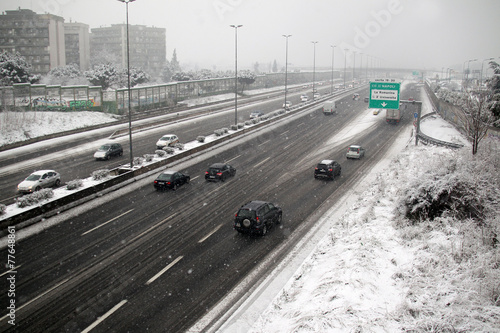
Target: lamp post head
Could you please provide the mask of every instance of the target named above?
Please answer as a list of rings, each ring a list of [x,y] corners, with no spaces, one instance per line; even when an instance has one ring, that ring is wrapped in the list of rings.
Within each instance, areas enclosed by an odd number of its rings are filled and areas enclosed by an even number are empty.
[[[242,27],[242,25],[230,25],[230,27],[237,28]]]
[[[123,3],[129,4],[128,3],[136,1],[137,0],[117,0],[119,1]]]

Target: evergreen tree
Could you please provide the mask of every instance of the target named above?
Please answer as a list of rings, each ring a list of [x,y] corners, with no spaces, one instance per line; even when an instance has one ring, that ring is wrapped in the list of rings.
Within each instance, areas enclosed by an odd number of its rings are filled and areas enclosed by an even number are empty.
[[[11,85],[17,83],[37,83],[40,79],[40,77],[31,73],[31,67],[24,58],[19,53],[13,54],[9,53],[5,52],[0,53],[0,85]]]
[[[177,58],[176,49],[174,49],[172,57],[170,64],[172,69],[174,73],[180,72],[181,70],[181,68]]]

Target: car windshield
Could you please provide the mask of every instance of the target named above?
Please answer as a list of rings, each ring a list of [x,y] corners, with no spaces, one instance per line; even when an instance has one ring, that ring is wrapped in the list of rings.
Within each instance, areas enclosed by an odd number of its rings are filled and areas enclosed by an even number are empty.
[[[167,181],[171,180],[172,176],[172,174],[167,174],[163,173],[158,176],[158,180]]]
[[[350,151],[355,152],[359,152],[359,149],[356,147],[350,147]]]
[[[210,168],[209,171],[210,174],[221,172],[221,169],[217,168]]]
[[[318,164],[317,168],[318,167],[320,169],[324,169],[328,168],[328,165],[324,164]]]
[[[165,136],[160,139],[160,140],[164,141],[168,141],[172,139],[171,138],[170,136]]]
[[[27,181],[36,181],[40,179],[41,177],[42,176],[38,175],[33,174],[26,178]]]
[[[247,209],[240,209],[238,213],[238,217],[245,218],[255,218],[255,211]]]
[[[105,151],[109,150],[111,146],[109,145],[102,145],[99,149],[99,150],[104,151]]]

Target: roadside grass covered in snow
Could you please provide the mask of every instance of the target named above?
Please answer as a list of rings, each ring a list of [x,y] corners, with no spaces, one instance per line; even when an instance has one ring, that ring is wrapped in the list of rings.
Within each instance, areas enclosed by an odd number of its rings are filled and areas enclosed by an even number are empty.
[[[98,124],[117,121],[117,116],[110,114],[100,112],[84,111],[73,112],[39,111],[2,111],[0,115],[0,146],[13,143],[27,140],[33,138],[73,129],[86,127]]]
[[[485,141],[481,155],[472,157],[468,148],[456,151],[445,148],[422,146],[409,146],[393,161],[388,169],[378,175],[372,187],[361,196],[361,200],[347,211],[288,282],[263,315],[256,322],[250,332],[489,332],[500,331],[500,246],[496,236],[500,234],[500,216],[499,173],[500,167],[499,142]],[[477,205],[476,201],[462,200],[463,196],[476,194],[484,209],[481,216],[467,218],[448,201],[443,201],[445,209],[431,218],[423,214],[410,220],[405,214],[413,208],[407,205],[409,199],[436,187],[436,183],[449,190],[457,203]],[[457,187],[463,189],[462,196],[455,196]],[[479,181],[476,187],[468,187],[475,181]]]

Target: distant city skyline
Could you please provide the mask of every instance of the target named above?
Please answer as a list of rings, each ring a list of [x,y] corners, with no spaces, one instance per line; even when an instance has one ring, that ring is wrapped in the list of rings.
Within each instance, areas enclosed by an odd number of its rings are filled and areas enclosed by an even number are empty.
[[[206,68],[226,70],[234,67],[234,29],[229,28],[231,24],[241,24],[238,34],[238,61],[240,69],[252,69],[257,61],[264,72],[276,60],[280,69],[285,66],[285,34],[290,35],[288,54],[289,69],[311,67],[313,62],[313,46],[310,41],[316,41],[316,67],[328,68],[332,62],[332,44],[334,48],[335,69],[343,68],[345,59],[348,66],[365,67],[376,62],[385,67],[441,70],[453,66],[460,67],[466,60],[477,59],[477,64],[484,59],[493,57],[500,61],[500,45],[496,42],[496,34],[500,29],[500,23],[497,16],[500,11],[500,1],[490,0],[471,1],[467,0],[361,0],[357,1],[323,0],[308,1],[302,0],[284,2],[277,0],[217,0],[165,1],[160,4],[153,0],[137,0],[129,4],[129,21],[131,25],[141,25],[166,28],[167,59],[170,60],[174,49],[182,67],[186,69]],[[90,0],[3,0],[0,4],[0,11],[22,8],[41,13],[47,12],[63,17],[66,22],[77,22],[87,24],[93,28],[125,23],[125,5],[117,0],[104,1]],[[471,68],[479,65],[471,62]]]

